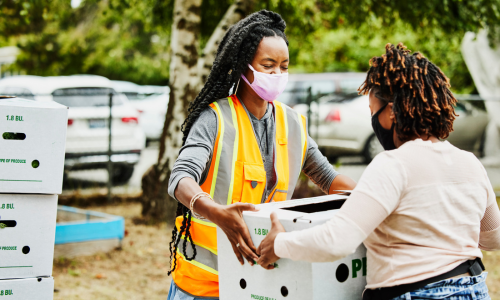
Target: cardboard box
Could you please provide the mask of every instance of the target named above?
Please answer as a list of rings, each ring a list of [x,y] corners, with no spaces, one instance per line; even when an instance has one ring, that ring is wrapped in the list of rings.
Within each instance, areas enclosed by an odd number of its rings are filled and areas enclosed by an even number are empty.
[[[218,227],[218,261],[220,296],[221,300],[241,299],[284,300],[336,300],[359,300],[366,285],[366,248],[362,244],[353,254],[335,262],[321,263],[311,263],[286,259],[277,260],[278,267],[273,270],[266,270],[257,265],[251,266],[246,262],[242,267],[239,263],[225,234]],[[280,220],[286,231],[296,231],[322,224],[329,220],[336,214],[348,196],[331,195],[321,197],[288,201],[259,205],[260,212],[244,212],[243,216],[256,248],[271,228],[270,213],[276,211]]]
[[[15,194],[0,194],[0,279],[22,278],[29,277],[51,276],[52,274],[57,208],[57,195]]]
[[[26,300],[30,299],[43,300],[52,300],[54,291],[54,279],[51,277],[43,277],[38,278],[13,279],[9,280],[0,280],[0,297],[5,296],[9,296],[5,299],[14,300]]]
[[[0,193],[31,193],[60,194],[62,190],[62,184],[64,165],[68,109],[64,106],[52,101],[36,101],[17,98],[0,99],[0,129]]]

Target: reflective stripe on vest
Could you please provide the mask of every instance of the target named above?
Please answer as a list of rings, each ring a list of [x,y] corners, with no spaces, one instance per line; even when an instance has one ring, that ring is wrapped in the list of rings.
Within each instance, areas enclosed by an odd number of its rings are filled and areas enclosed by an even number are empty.
[[[267,178],[259,146],[255,136],[251,119],[236,95],[219,100],[209,105],[217,115],[218,131],[208,172],[206,177],[201,185],[202,190],[210,194],[216,202],[222,205],[227,205],[237,202],[258,204],[264,202],[290,200],[304,163],[307,147],[306,118],[280,102],[274,101],[274,113],[276,133],[274,148],[274,166],[277,176],[277,180],[270,194],[265,198]],[[192,217],[190,231],[197,254],[194,260],[188,261],[183,254],[183,240],[179,245],[177,256],[178,264],[173,276],[176,285],[183,290],[193,295],[204,297],[218,297],[217,248],[217,237],[215,224]],[[186,250],[187,257],[192,257],[193,251],[189,241],[187,241]],[[176,225],[178,231],[182,224],[183,216],[177,218]]]

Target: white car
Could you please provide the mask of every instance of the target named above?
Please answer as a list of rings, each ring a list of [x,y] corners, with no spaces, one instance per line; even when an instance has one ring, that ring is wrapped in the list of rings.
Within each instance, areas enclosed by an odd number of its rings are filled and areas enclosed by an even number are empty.
[[[169,87],[167,86],[143,85],[139,85],[133,82],[116,80],[112,80],[111,82],[115,91],[122,94],[125,94],[130,101],[137,101],[142,100],[150,96],[158,95],[166,93],[169,94]]]
[[[159,140],[163,130],[169,98],[169,93],[163,94],[150,96],[142,100],[129,101],[130,105],[137,109],[140,115],[139,118],[139,122],[146,136],[148,142],[151,141]]]
[[[311,104],[311,117],[309,121],[309,134],[317,143],[319,147],[324,154],[333,158],[346,155],[362,155],[366,162],[370,162],[383,149],[373,131],[371,121],[368,96],[346,95],[337,95],[333,94],[318,99],[320,111],[316,103]],[[458,115],[454,123],[454,131],[450,134],[448,141],[461,149],[473,152],[481,157],[485,133],[489,118],[486,112],[473,106],[467,102],[459,102],[455,108]],[[293,108],[305,116],[309,115],[307,104],[298,104]]]
[[[56,76],[50,77],[28,76],[21,76],[11,77],[0,80],[0,94],[11,95],[38,101],[55,101],[69,107],[65,166],[65,170],[78,170],[85,169],[106,168],[108,159],[107,153],[109,132],[108,128],[109,108],[109,93],[113,94],[112,123],[112,160],[114,164],[113,183],[126,183],[132,175],[135,164],[139,161],[140,155],[145,145],[145,136],[139,124],[139,113],[127,103],[125,96],[116,93],[113,88],[111,82],[105,77],[90,75],[74,75],[72,76]]]
[[[129,101],[129,104],[133,107],[140,113],[139,122],[146,136],[147,142],[152,141],[159,140],[163,131],[170,90],[168,86],[155,86],[149,85],[143,86],[127,81],[116,81],[112,81],[113,86],[116,91],[125,95]]]

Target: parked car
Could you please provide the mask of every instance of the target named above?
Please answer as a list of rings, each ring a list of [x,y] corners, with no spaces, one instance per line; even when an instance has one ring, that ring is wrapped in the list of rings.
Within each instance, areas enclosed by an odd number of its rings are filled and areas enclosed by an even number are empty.
[[[308,88],[311,88],[311,93],[313,97],[318,98],[325,95],[332,94],[341,95],[350,94],[357,91],[358,87],[363,83],[366,77],[366,73],[346,72],[340,73],[320,73],[290,74],[289,77],[289,81],[285,90],[277,100],[286,104],[292,107],[298,104],[304,104],[307,102]]]
[[[125,96],[116,93],[108,79],[100,76],[88,75],[67,76],[42,77],[36,76],[21,76],[11,77],[0,80],[0,94],[17,96],[38,101],[55,101],[68,107],[68,125],[66,147],[65,170],[73,170],[106,168],[108,158],[107,154],[109,132],[108,128],[109,106],[109,94],[113,93],[112,124],[112,149],[113,153],[111,158],[114,163],[114,171],[112,178],[115,183],[126,183],[132,175],[135,165],[139,160],[141,151],[145,145],[145,136],[139,125],[139,112],[128,104]]]
[[[315,102],[311,106],[311,118],[309,122],[310,135],[315,139],[324,154],[334,159],[339,156],[352,155],[362,155],[368,163],[383,149],[373,131],[371,124],[368,96],[349,95],[341,97],[334,94],[318,99],[320,110]],[[454,131],[450,134],[448,141],[459,148],[474,152],[477,156],[481,155],[485,132],[489,119],[487,112],[479,109],[465,101],[460,101],[456,107],[457,117],[454,123]],[[308,108],[306,104],[298,104],[293,108],[306,116]]]
[[[133,101],[139,100],[143,100],[150,96],[158,95],[166,93],[169,94],[169,87],[167,86],[143,85],[139,85],[135,83],[127,81],[111,80],[112,84],[115,91],[126,95],[128,100]]]
[[[140,90],[140,86],[132,82],[127,81],[123,81],[113,80],[111,82],[114,90],[119,93],[122,94],[126,95],[127,99],[132,101],[134,100],[146,98],[138,91]]]
[[[147,143],[151,141],[159,140],[163,130],[169,98],[168,92],[163,94],[150,96],[142,100],[130,101],[130,105],[137,109],[139,113],[139,123],[146,135]]]
[[[127,81],[112,81],[114,89],[119,93],[126,95],[130,105],[136,109],[140,114],[139,123],[146,136],[146,145],[151,141],[159,140],[163,130],[163,125],[164,125],[170,90],[168,86],[159,86],[147,85],[143,86]]]

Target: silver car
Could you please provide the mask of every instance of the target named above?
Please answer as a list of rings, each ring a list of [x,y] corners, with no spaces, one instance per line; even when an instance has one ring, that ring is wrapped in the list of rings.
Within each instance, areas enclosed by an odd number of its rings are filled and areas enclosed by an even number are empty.
[[[316,141],[324,154],[334,159],[339,156],[354,155],[362,155],[366,162],[370,162],[375,156],[383,150],[372,130],[368,96],[334,95],[324,96],[318,100],[320,110],[315,102],[310,107],[309,133]],[[454,123],[454,131],[450,134],[448,141],[459,148],[472,152],[481,157],[486,127],[489,121],[487,112],[472,105],[468,102],[462,101],[456,105],[457,118]],[[297,104],[294,109],[307,116],[309,107],[305,104]]]

